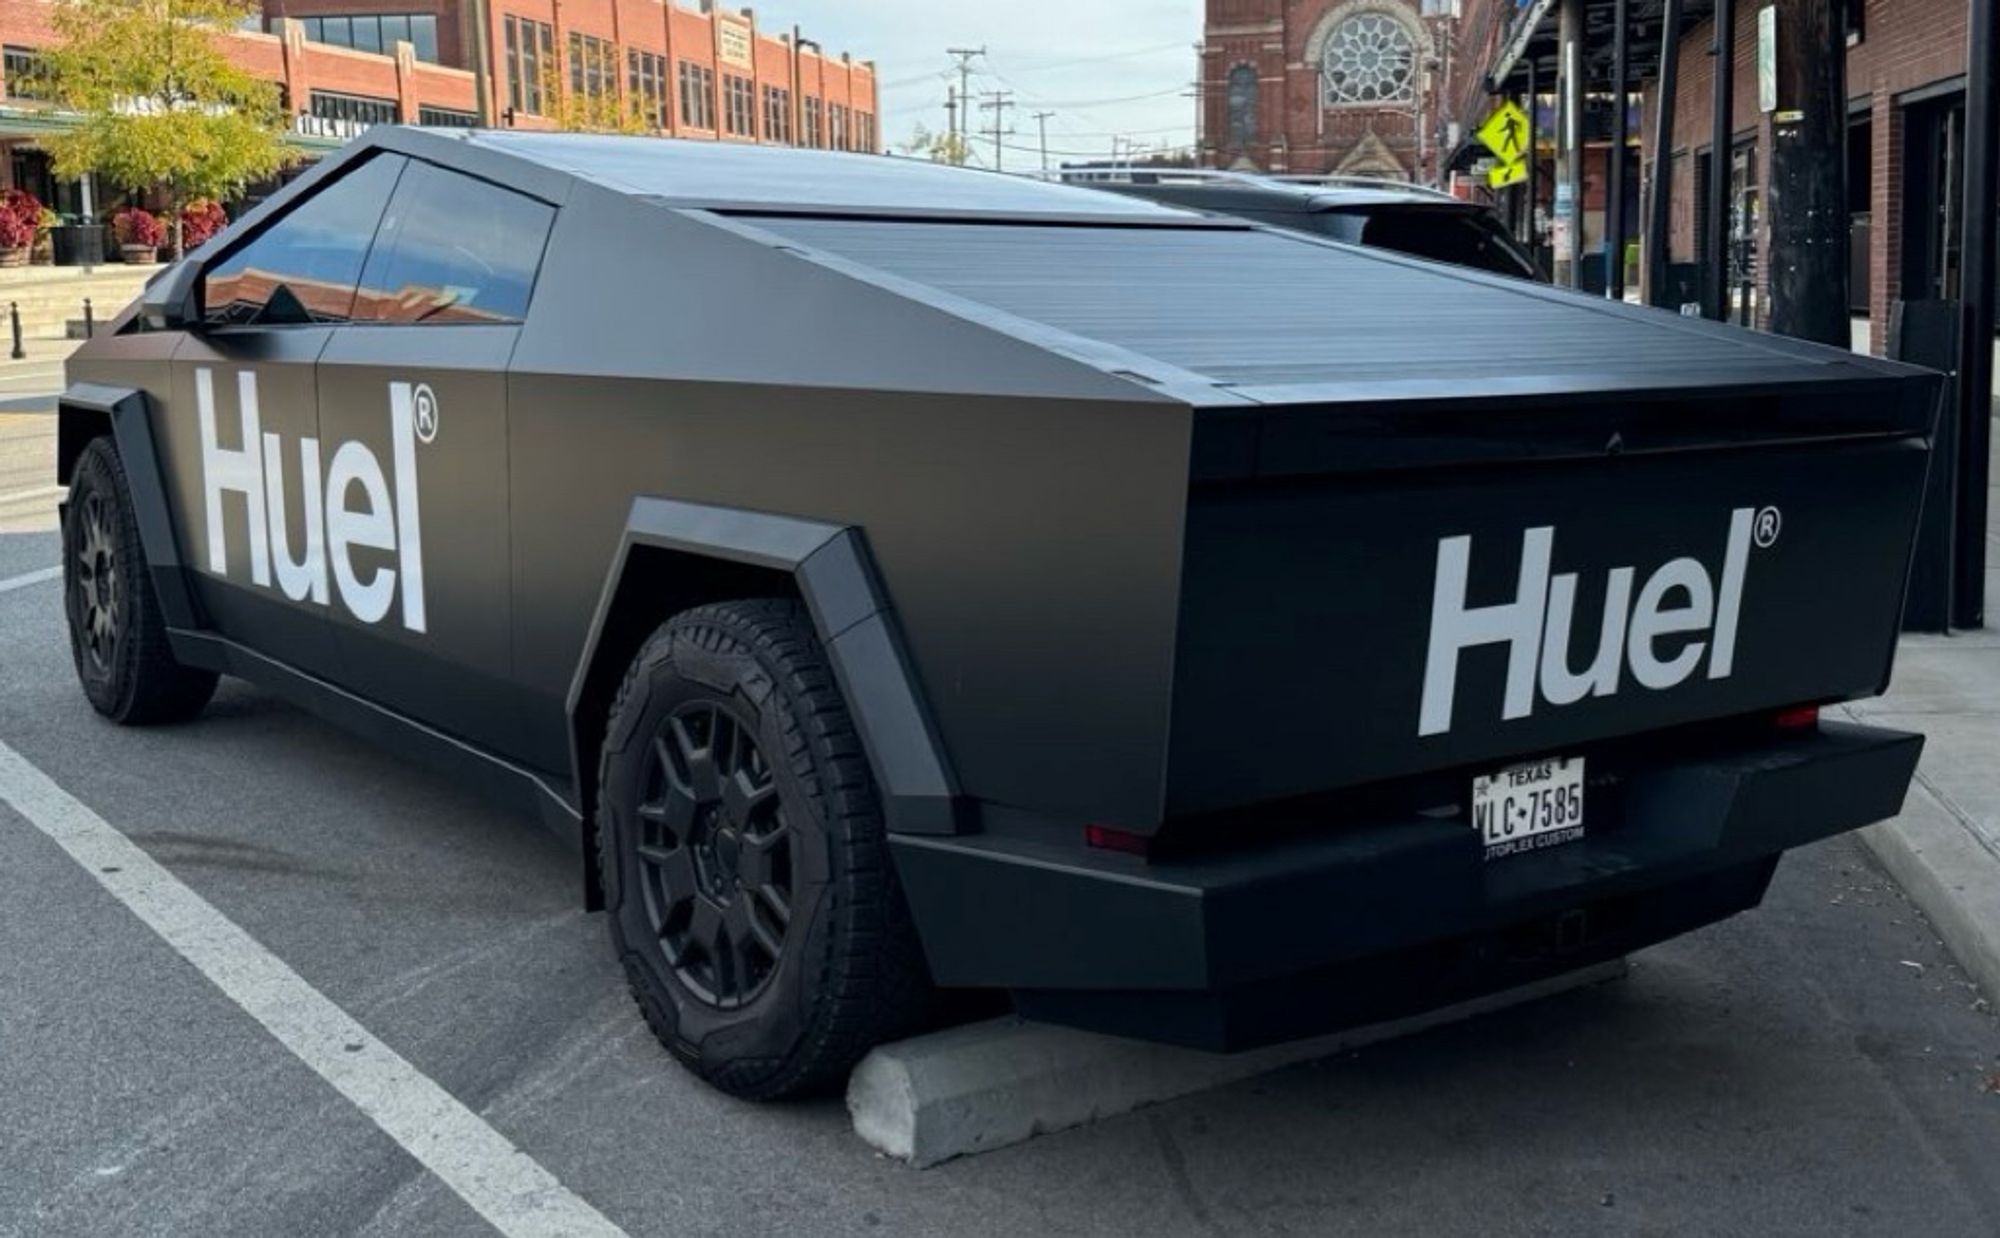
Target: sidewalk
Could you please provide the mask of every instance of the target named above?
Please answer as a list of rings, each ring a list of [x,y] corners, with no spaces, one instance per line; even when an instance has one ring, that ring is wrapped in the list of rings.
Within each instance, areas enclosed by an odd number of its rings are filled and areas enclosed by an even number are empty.
[[[1848,706],[1847,712],[1859,721],[1925,733],[1926,752],[1902,817],[1863,832],[1867,845],[1934,925],[1945,944],[1980,985],[1987,998],[2000,1003],[2000,630],[1951,636],[1908,636],[1901,645],[1892,691],[1885,697]],[[2000,622],[2000,523],[1988,531],[1987,611],[1990,623]],[[1994,488],[1992,511],[2000,521],[2000,487]]]

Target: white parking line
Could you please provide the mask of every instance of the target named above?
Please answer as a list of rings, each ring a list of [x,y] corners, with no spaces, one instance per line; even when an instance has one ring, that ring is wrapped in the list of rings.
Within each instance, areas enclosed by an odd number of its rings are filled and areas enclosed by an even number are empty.
[[[0,594],[57,579],[62,575],[62,569],[59,565],[0,580]]]
[[[624,1232],[434,1081],[419,1071],[85,805],[70,795],[5,743],[0,743],[0,798],[65,850],[91,876],[224,993],[503,1234],[525,1238],[620,1235]]]

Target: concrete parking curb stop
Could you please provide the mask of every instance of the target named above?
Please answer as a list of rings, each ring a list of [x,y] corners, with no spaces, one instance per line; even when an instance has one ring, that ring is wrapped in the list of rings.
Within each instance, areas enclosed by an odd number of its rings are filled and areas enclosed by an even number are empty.
[[[1625,976],[1628,964],[1619,960],[1410,1018],[1239,1054],[1214,1054],[1005,1018],[964,1026],[876,1048],[850,1078],[846,1101],[858,1136],[881,1151],[922,1169],[971,1153],[991,1150],[1276,1070]]]

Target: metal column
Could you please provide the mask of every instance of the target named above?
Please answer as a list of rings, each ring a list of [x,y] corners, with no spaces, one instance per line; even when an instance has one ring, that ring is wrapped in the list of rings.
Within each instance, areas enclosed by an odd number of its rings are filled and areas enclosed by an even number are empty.
[[[1964,228],[1962,259],[1962,326],[1960,344],[1957,562],[1954,569],[1953,625],[1963,628],[1983,627],[1995,333],[1996,230],[2000,223],[2000,151],[2000,80],[2000,26],[1996,26],[1996,0],[1970,0]]]
[[[1629,0],[1614,0],[1614,23],[1612,99],[1614,110],[1609,168],[1606,229],[1607,295],[1612,300],[1623,300],[1625,292],[1625,190],[1628,131],[1629,35]]]
[[[1557,281],[1573,289],[1581,286],[1581,261],[1583,254],[1584,145],[1583,141],[1584,79],[1583,70],[1584,0],[1562,0],[1559,42],[1559,85],[1561,101],[1561,125],[1559,137],[1560,172],[1557,185],[1558,207],[1556,215],[1559,225],[1567,218],[1567,244],[1561,245],[1555,257],[1559,272],[1566,265],[1568,276]],[[1566,199],[1569,208],[1566,214],[1560,207]]]
[[[1653,174],[1648,205],[1648,221],[1643,245],[1646,263],[1645,286],[1649,303],[1661,308],[1679,308],[1670,295],[1671,244],[1670,240],[1673,185],[1673,138],[1679,67],[1679,38],[1683,0],[1664,0],[1661,59],[1652,151]]]
[[[1527,63],[1528,114],[1529,118],[1528,149],[1527,212],[1525,241],[1534,264],[1540,269],[1540,234],[1537,225],[1537,212],[1539,208],[1541,176],[1537,137],[1538,129],[1539,63],[1530,56]]]
[[[1714,95],[1706,237],[1708,268],[1704,273],[1702,298],[1705,316],[1716,321],[1726,321],[1729,309],[1730,182],[1733,162],[1733,133],[1735,41],[1734,0],[1716,0],[1714,20]]]

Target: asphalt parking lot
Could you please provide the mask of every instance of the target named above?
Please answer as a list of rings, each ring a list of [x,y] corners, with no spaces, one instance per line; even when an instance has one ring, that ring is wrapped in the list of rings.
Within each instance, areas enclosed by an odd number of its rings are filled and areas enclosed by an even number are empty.
[[[204,718],[181,728],[121,732],[94,716],[73,684],[55,582],[14,583],[58,561],[47,511],[21,515],[0,536],[0,739],[619,1228],[637,1234],[1992,1234],[2000,1230],[2000,1025],[1898,892],[1847,839],[1794,855],[1762,911],[1637,957],[1631,978],[919,1173],[874,1155],[853,1136],[839,1101],[757,1108],[711,1093],[674,1067],[633,1011],[597,920],[580,912],[575,858],[533,823],[496,814],[449,784],[241,685],[226,685]],[[401,1144],[283,1046],[24,816],[0,806],[0,1234],[481,1234],[493,1229]],[[34,424],[16,419],[14,461],[39,450]]]

